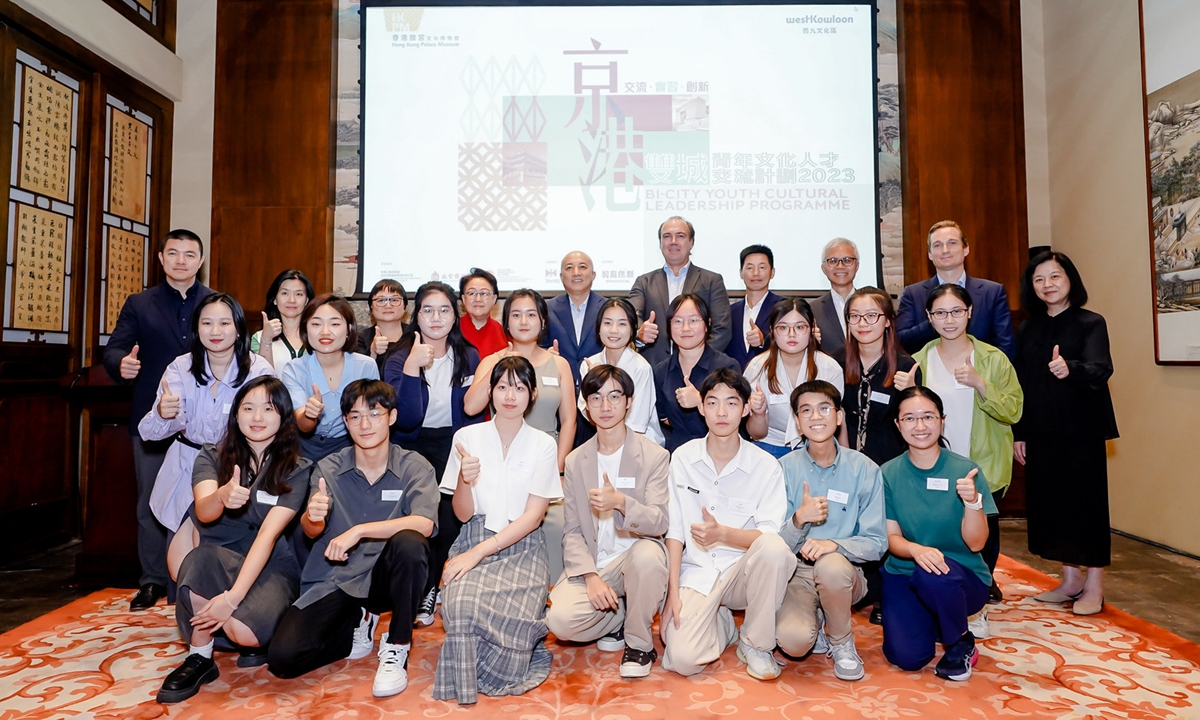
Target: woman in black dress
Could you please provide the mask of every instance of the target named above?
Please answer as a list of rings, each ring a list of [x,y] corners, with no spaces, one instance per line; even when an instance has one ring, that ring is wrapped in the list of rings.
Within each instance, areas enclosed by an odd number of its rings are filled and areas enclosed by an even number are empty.
[[[1059,603],[1074,601],[1073,612],[1081,616],[1100,612],[1103,605],[1103,568],[1110,564],[1110,538],[1105,440],[1117,438],[1115,416],[1107,383],[1113,369],[1104,317],[1083,308],[1088,296],[1074,263],[1063,253],[1046,251],[1033,258],[1024,272],[1021,293],[1022,304],[1031,316],[1018,331],[1015,367],[1026,398],[1025,415],[1014,428],[1014,458],[1026,466],[1026,493],[1029,551],[1042,557],[1063,563],[1062,581],[1056,589],[1034,596],[1038,601]]]

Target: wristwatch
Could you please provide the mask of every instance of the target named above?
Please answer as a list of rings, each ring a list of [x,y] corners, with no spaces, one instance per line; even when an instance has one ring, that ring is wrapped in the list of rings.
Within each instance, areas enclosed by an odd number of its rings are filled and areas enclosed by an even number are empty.
[[[964,502],[964,506],[968,509],[977,510],[981,510],[983,506],[983,496],[981,492],[977,492],[977,496],[974,502]]]

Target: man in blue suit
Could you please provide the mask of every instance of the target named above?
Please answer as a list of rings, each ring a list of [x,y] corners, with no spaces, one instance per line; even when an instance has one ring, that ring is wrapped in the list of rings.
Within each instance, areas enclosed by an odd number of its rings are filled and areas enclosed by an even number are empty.
[[[166,560],[167,540],[166,530],[153,515],[149,506],[150,493],[170,442],[144,442],[137,433],[138,422],[150,411],[166,367],[178,356],[188,352],[191,317],[200,300],[213,292],[198,281],[197,276],[203,260],[203,244],[196,234],[188,230],[171,230],[161,242],[158,255],[165,277],[161,283],[127,298],[105,349],[103,360],[109,375],[118,383],[134,385],[129,428],[132,437],[138,493],[137,509],[139,561],[142,567],[139,591],[131,601],[130,610],[145,610],[165,596],[168,577]]]
[[[580,381],[580,364],[584,359],[601,351],[602,347],[597,338],[595,329],[600,306],[604,301],[603,297],[591,290],[596,274],[591,257],[580,251],[574,251],[567,254],[561,262],[560,275],[565,293],[549,300],[547,304],[549,312],[549,338],[559,354],[570,364],[577,394]],[[577,423],[575,447],[587,440],[595,432],[589,424],[581,421]]]
[[[927,236],[928,256],[937,270],[935,278],[905,287],[902,294],[896,320],[899,342],[911,355],[939,336],[928,321],[925,306],[929,293],[942,284],[957,284],[967,290],[973,300],[973,307],[967,330],[970,335],[1003,351],[1011,360],[1015,353],[1015,343],[1008,300],[1004,285],[991,281],[967,276],[964,265],[969,249],[965,236],[958,224],[950,219],[934,223]]]
[[[768,325],[768,318],[773,306],[784,297],[769,291],[769,284],[775,274],[773,263],[773,252],[766,245],[756,244],[744,248],[740,254],[740,275],[746,287],[746,297],[730,305],[732,337],[725,353],[739,363],[743,370],[750,360],[767,349],[771,340],[771,329]]]

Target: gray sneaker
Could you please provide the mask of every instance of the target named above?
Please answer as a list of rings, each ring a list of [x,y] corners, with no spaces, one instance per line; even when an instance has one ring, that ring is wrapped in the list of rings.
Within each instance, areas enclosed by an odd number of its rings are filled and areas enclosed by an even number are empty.
[[[834,663],[834,673],[837,678],[846,681],[856,681],[862,679],[865,675],[865,670],[863,662],[856,649],[852,636],[842,644],[830,646],[830,654]]]
[[[817,613],[817,635],[811,653],[814,655],[828,655],[830,651],[830,644],[824,629],[825,618],[822,610],[818,608]]]

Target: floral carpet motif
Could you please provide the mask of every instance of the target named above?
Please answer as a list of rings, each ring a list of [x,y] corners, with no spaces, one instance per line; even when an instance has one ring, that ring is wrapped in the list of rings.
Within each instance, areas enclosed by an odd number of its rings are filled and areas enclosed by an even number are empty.
[[[936,678],[931,667],[910,674],[888,665],[882,656],[880,629],[867,624],[865,612],[855,615],[856,644],[867,666],[867,678],[853,683],[836,680],[829,659],[820,656],[787,664],[780,679],[763,683],[746,675],[732,648],[700,675],[685,679],[656,666],[649,678],[629,681],[618,677],[619,654],[547,640],[555,658],[549,680],[523,697],[481,698],[475,707],[431,700],[433,672],[442,637],[440,622],[417,630],[409,667],[410,685],[402,695],[378,701],[370,696],[376,660],[342,661],[295,680],[274,679],[265,668],[239,669],[232,653],[217,653],[221,676],[189,701],[166,707],[153,701],[162,678],[182,661],[187,649],[178,639],[172,608],[161,605],[148,612],[128,613],[127,591],[101,591],[0,636],[0,718],[219,718],[223,720],[285,718],[440,718],[475,713],[478,717],[528,719],[565,717],[622,720],[674,717],[819,719],[842,718],[1200,718],[1200,646],[1108,606],[1098,615],[1081,619],[1062,606],[1044,605],[1028,598],[1054,584],[1053,579],[1003,557],[997,575],[1006,595],[1005,604],[990,606],[991,637],[979,643],[980,659],[969,682],[953,683]]]

